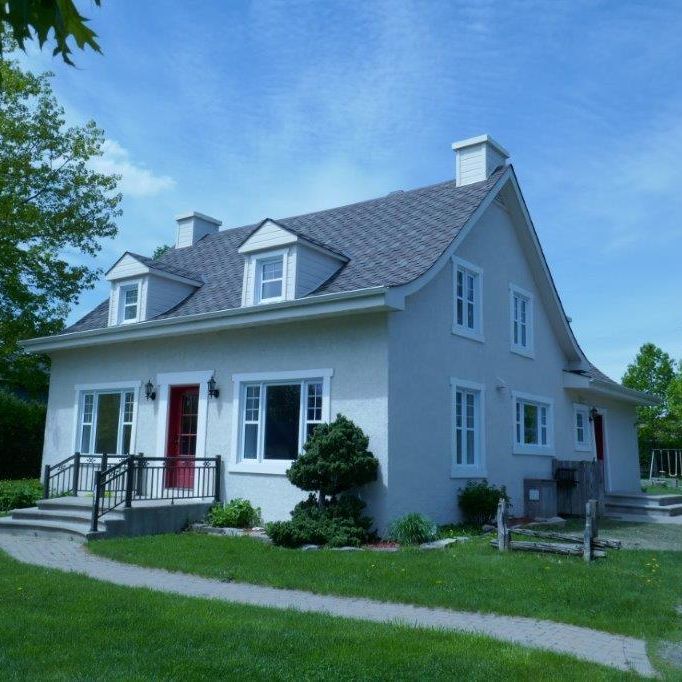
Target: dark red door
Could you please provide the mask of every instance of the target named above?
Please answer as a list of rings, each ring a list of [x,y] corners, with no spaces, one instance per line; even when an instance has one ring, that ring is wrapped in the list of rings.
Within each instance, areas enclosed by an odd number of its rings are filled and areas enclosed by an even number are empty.
[[[600,414],[595,414],[593,419],[596,457],[600,471],[602,486],[606,490],[605,481],[604,456],[604,427],[603,416]]]
[[[166,487],[181,488],[192,488],[194,481],[194,472],[196,449],[198,413],[199,386],[175,386],[170,389],[169,423],[168,430],[167,456],[170,460],[168,465],[166,477]]]

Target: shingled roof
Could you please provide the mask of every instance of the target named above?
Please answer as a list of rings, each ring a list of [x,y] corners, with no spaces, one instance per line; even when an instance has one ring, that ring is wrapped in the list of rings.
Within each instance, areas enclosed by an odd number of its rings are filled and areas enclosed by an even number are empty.
[[[312,294],[347,292],[377,286],[398,286],[411,282],[430,268],[457,235],[507,168],[501,167],[485,181],[458,187],[453,180],[413,190],[393,192],[384,197],[304,215],[281,219],[276,222],[313,242],[345,255],[349,260],[332,279],[326,282]],[[171,318],[237,308],[241,305],[244,259],[238,252],[239,247],[258,227],[261,223],[225,230],[205,237],[193,246],[180,249],[170,249],[157,260],[145,259],[144,263],[152,267],[201,276],[204,284],[178,305],[155,319]],[[108,299],[66,330],[65,334],[107,327]]]

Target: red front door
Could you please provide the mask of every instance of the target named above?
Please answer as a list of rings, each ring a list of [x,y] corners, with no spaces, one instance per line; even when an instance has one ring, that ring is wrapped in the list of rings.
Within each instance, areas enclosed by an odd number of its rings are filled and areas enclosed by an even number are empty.
[[[604,452],[604,425],[603,416],[600,414],[595,414],[593,419],[596,457],[600,468],[602,483],[605,488]]]
[[[167,455],[170,460],[168,465],[166,477],[166,487],[179,488],[192,488],[194,481],[194,472],[196,448],[198,412],[199,386],[175,386],[170,388],[170,398]]]

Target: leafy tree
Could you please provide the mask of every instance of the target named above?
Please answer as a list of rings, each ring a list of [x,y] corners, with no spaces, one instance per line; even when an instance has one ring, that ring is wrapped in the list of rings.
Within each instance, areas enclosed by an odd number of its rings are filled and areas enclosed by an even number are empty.
[[[638,408],[640,453],[644,455],[651,446],[664,446],[676,438],[676,432],[679,430],[671,407],[669,391],[676,374],[675,364],[670,355],[652,343],[645,343],[640,349],[633,363],[628,366],[622,380],[624,386],[641,391],[645,391],[659,398],[661,402],[657,405]]]
[[[304,451],[294,462],[287,472],[287,476],[292,483],[301,489],[317,493],[319,507],[324,508],[327,503],[327,496],[335,496],[342,492],[368,483],[376,479],[378,468],[378,461],[368,449],[369,439],[360,428],[347,418],[339,414],[334,421],[328,424],[320,424],[304,446]]]
[[[26,41],[36,37],[41,48],[48,40],[50,32],[53,32],[56,45],[53,50],[53,55],[60,55],[65,63],[74,65],[70,57],[72,53],[67,41],[71,36],[79,48],[84,50],[86,46],[101,53],[100,47],[96,40],[96,33],[86,25],[88,20],[79,13],[72,0],[0,0],[0,34],[7,26],[14,40],[24,51]],[[102,0],[93,0],[95,5],[100,6]]]
[[[51,334],[61,330],[70,305],[76,302],[80,293],[94,284],[99,273],[78,262],[73,252],[91,256],[99,251],[101,238],[116,236],[121,195],[116,192],[118,176],[99,173],[90,168],[88,161],[102,154],[103,132],[91,121],[82,126],[66,127],[63,108],[58,105],[50,86],[50,74],[35,75],[21,70],[14,61],[0,59],[0,75],[4,84],[0,95],[0,380],[9,385],[22,385],[35,394],[46,387],[45,358],[23,355],[18,344],[21,339]]]
[[[155,260],[159,259],[162,256],[172,248],[170,245],[165,244],[159,246],[155,248],[152,258]]]

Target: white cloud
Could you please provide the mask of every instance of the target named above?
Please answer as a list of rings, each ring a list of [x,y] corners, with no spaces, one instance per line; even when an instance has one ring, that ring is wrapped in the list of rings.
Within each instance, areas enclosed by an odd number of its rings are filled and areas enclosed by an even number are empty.
[[[156,175],[150,170],[142,165],[137,164],[130,159],[130,153],[115,140],[106,140],[103,145],[103,155],[91,161],[91,167],[96,171],[109,174],[114,173],[122,176],[119,187],[124,196],[135,197],[148,197],[175,187],[176,183],[174,179],[167,175]]]

